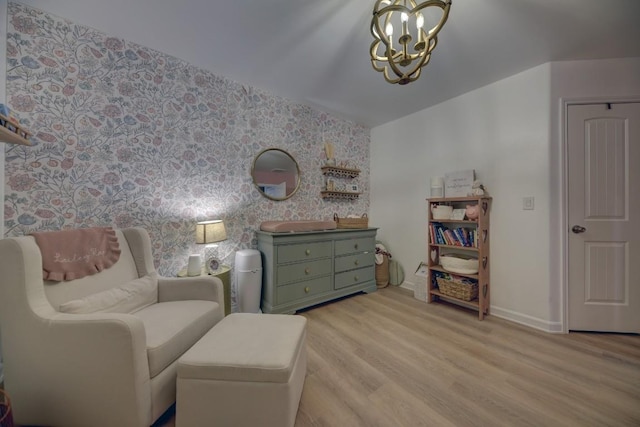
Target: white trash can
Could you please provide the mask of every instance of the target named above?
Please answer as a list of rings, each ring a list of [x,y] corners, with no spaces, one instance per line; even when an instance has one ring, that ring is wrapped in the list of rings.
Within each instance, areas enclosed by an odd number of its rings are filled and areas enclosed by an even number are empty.
[[[260,313],[262,277],[262,264],[261,255],[258,250],[250,249],[244,249],[236,252],[234,269],[236,276],[237,295],[238,301],[238,311],[246,313]]]

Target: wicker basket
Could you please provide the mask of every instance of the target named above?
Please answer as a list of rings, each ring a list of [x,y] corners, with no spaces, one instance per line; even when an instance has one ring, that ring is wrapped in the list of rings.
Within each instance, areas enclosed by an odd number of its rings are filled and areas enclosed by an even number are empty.
[[[336,212],[334,215],[334,220],[336,223],[338,229],[361,229],[368,228],[368,218],[366,213],[361,216],[363,217],[357,218],[339,218]]]
[[[377,288],[384,288],[388,286],[390,282],[389,260],[387,256],[383,256],[383,260],[382,264],[375,264],[375,277]]]
[[[470,301],[478,297],[478,283],[463,283],[451,280],[441,277],[436,278],[440,293],[444,295],[454,297],[466,301]]]

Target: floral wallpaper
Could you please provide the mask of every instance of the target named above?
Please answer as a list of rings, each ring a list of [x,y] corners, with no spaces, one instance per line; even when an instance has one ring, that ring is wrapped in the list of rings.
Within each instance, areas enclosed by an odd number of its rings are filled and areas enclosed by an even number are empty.
[[[224,219],[228,237],[218,248],[224,263],[233,265],[235,250],[255,247],[255,232],[263,220],[325,219],[367,212],[369,205],[369,128],[353,123],[216,75],[171,56],[24,5],[9,2],[6,49],[7,103],[33,133],[32,146],[6,145],[4,221],[6,236],[24,235],[35,231],[109,225],[119,228],[135,226],[145,227],[151,235],[156,266],[160,274],[172,276],[185,266],[189,253],[205,253],[195,242],[195,222],[207,219]],[[254,155],[271,146],[286,150],[299,162],[302,182],[297,194],[285,201],[272,201],[263,197],[254,186],[250,174]],[[325,140],[334,143],[337,159],[363,171],[356,181],[363,193],[356,201],[323,200],[319,194],[325,182],[321,173]]]

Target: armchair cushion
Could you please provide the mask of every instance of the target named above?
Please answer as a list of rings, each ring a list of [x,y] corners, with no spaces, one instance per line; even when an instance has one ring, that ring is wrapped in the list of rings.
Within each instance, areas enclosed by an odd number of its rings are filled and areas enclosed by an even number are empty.
[[[211,329],[211,325],[221,321],[224,315],[217,302],[200,300],[190,300],[186,301],[177,301],[163,302],[151,305],[132,314],[142,321],[146,334],[147,353],[149,364],[150,377],[154,377],[177,359],[207,332]]]
[[[59,306],[59,311],[64,313],[81,314],[100,312],[125,313],[131,313],[157,302],[157,287],[158,281],[157,274],[153,273],[131,281],[120,286],[113,288],[64,303]]]

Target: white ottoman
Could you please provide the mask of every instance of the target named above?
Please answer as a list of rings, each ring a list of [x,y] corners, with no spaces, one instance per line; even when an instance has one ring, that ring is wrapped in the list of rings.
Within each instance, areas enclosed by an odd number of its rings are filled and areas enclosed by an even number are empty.
[[[282,427],[294,425],[306,373],[306,317],[292,315],[232,313],[215,326],[178,360],[177,375],[176,427],[231,426],[265,426]]]

